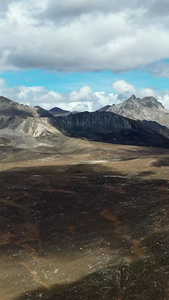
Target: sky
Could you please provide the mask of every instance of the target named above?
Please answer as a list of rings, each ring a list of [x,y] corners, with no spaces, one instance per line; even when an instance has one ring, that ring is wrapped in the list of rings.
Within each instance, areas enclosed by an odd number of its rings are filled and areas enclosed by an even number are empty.
[[[21,103],[33,106],[38,105],[46,109],[50,109],[55,106],[72,111],[93,111],[107,105],[117,104],[127,99],[133,94],[140,98],[148,96],[154,96],[169,110],[169,0],[163,0],[61,0],[0,0],[0,95]]]

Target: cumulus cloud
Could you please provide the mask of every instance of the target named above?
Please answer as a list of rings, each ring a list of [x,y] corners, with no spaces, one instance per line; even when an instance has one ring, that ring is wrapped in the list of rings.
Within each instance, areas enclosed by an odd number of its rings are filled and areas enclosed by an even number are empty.
[[[96,99],[96,98],[91,88],[92,87],[86,86],[83,87],[79,89],[81,90],[77,91],[72,91],[70,94],[69,98],[70,102],[73,102],[78,100],[79,101],[89,101],[87,100],[92,101]]]
[[[130,94],[135,92],[135,90],[134,86],[124,80],[120,80],[115,82],[112,84],[113,89],[114,89],[119,93],[129,92]]]
[[[147,97],[151,96],[156,97],[158,98],[159,92],[157,93],[158,92],[153,90],[153,89],[148,88],[144,88],[138,91],[137,92],[137,96],[140,98]]]
[[[158,101],[162,103],[165,108],[169,109],[169,90],[164,91],[166,90],[163,91],[159,94],[157,96]]]
[[[166,1],[150,0],[118,0],[120,1],[112,0],[74,0],[70,1],[66,0],[59,1],[43,0],[31,1],[19,0],[0,0],[1,13],[0,32],[1,39],[0,50],[0,71],[11,70],[37,68],[45,68],[60,71],[60,70],[69,72],[88,71],[110,70],[119,72],[144,67],[162,59],[168,57],[169,49],[169,36],[168,5]],[[151,18],[155,18],[155,22],[150,22]]]
[[[3,78],[0,78],[0,94],[10,99],[18,102],[21,103],[33,106],[39,105],[47,109],[49,109],[59,103],[63,101],[62,95],[54,91],[46,90],[44,86],[38,86],[28,87],[21,85],[22,86],[9,87],[6,82]]]
[[[111,93],[107,93],[103,91],[101,92],[95,92],[95,94],[98,100],[98,102],[100,105],[101,106],[111,105],[116,103],[116,104],[120,102],[118,99],[118,95],[116,94]]]
[[[99,92],[95,92],[88,86],[82,86],[79,90],[75,90],[67,94],[61,94],[51,90],[47,90],[44,86],[31,86],[29,87],[22,85],[21,86],[9,87],[4,79],[0,77],[0,94],[12,100],[16,101],[20,103],[25,104],[32,106],[40,106],[46,109],[50,109],[54,107],[60,107],[60,108],[72,111],[94,111],[104,106],[108,105],[117,104],[124,100],[128,99],[134,92],[137,98],[142,98],[148,96],[154,96],[159,101],[169,110],[169,90],[161,90],[161,91],[150,88],[140,89],[141,90],[136,89],[133,85],[129,83],[124,80],[115,81],[112,85],[114,91],[113,93]]]

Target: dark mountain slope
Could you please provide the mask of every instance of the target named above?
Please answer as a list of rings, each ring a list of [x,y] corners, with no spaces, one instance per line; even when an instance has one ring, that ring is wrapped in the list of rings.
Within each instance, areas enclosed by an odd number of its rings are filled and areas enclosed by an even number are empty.
[[[62,116],[56,118],[56,123],[58,128],[63,132],[69,136],[74,137],[85,138],[91,140],[105,142],[118,144],[150,146],[163,147],[169,148],[169,140],[162,135],[159,134],[150,129],[146,128],[145,126],[138,122],[118,115],[110,112],[98,111],[91,113],[88,112],[73,114],[64,117]]]
[[[158,123],[154,121],[151,121],[144,120],[140,121],[137,122],[139,122],[145,126],[146,127],[156,132],[157,132],[162,135],[168,138],[169,138],[169,128]]]
[[[55,107],[49,110],[49,111],[52,115],[56,116],[61,115],[66,115],[70,114],[70,111],[61,109],[62,108]]]

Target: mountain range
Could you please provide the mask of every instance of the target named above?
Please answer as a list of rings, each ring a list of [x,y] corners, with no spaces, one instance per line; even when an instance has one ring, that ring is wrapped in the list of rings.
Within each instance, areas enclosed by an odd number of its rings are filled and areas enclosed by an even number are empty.
[[[150,146],[169,148],[169,111],[164,108],[161,103],[152,97],[147,97],[140,99],[132,95],[129,99],[119,104],[110,106],[103,107],[99,111],[91,112],[71,113],[55,107],[49,111],[45,110],[40,107],[32,107],[18,103],[1,96],[0,99],[0,141],[3,145],[4,141],[10,143],[16,147],[23,147],[27,148],[36,147],[40,145],[55,146],[66,141],[72,143],[72,137],[77,138],[109,143],[129,145]]]

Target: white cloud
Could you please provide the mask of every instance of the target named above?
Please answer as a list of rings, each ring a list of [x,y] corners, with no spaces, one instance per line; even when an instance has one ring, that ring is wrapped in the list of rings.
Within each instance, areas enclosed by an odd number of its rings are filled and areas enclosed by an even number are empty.
[[[164,58],[168,57],[169,49],[169,30],[168,5],[167,1],[151,0],[118,0],[92,0],[64,0],[60,1],[42,0],[33,1],[19,0],[0,0],[1,10],[0,34],[1,38],[0,51],[1,55],[0,60],[0,71],[9,70],[37,68],[42,68],[75,72],[88,70],[93,71],[101,70],[124,71],[144,67]]]
[[[86,86],[82,87],[79,91],[73,91],[70,93],[69,100],[71,102],[78,101],[76,100],[81,101],[86,101],[91,100],[91,101],[95,99],[96,98],[91,88],[92,87]]]
[[[117,96],[119,95],[111,93],[107,93],[103,91],[101,92],[95,92],[96,97],[98,98],[98,102],[100,105],[101,106],[111,105],[117,103],[115,104],[119,103],[119,99],[118,101]]]
[[[136,93],[136,91],[135,87],[131,84],[127,82],[124,80],[119,80],[115,82],[114,82],[112,86],[115,91],[116,91],[118,95],[117,98],[120,100],[128,99],[131,95]]]
[[[21,85],[22,86],[9,87],[4,79],[0,77],[0,95],[1,95],[15,101],[32,106],[40,106],[46,109],[50,109],[56,106],[66,110],[75,111],[94,111],[104,106],[108,105],[117,104],[124,100],[128,99],[133,93],[138,97],[141,98],[148,96],[154,96],[159,101],[169,110],[169,90],[159,90],[148,88],[137,90],[133,85],[129,83],[124,80],[116,81],[112,85],[115,91],[114,93],[98,92],[93,92],[90,86],[86,86],[82,87],[79,91],[74,90],[69,94],[61,94],[51,90],[47,90],[44,86],[37,86],[29,87]]]
[[[70,102],[67,107],[68,110],[72,111],[76,111],[80,112],[85,111],[93,111],[93,103],[91,102],[87,102],[89,101],[83,102],[78,101],[76,102]]]
[[[169,90],[167,91],[163,91],[161,94],[157,95],[157,100],[162,103],[165,108],[169,109]]]
[[[140,98],[151,96],[156,97],[158,96],[158,93],[155,91],[149,88],[146,88],[142,89],[138,91],[137,92],[137,96]]]
[[[2,78],[0,78],[0,94],[12,100],[16,101],[20,103],[27,104],[32,106],[39,105],[47,109],[50,108],[63,101],[62,95],[53,91],[46,90],[44,86],[40,86],[28,87],[22,85],[20,86],[11,87],[7,86],[6,81]]]
[[[129,83],[124,80],[120,80],[115,82],[112,84],[113,89],[117,91],[117,93],[121,94],[126,93],[131,93],[129,94],[135,93],[136,90],[135,89],[133,85]]]

